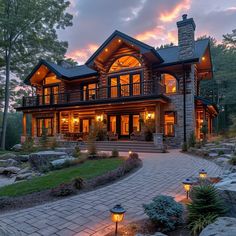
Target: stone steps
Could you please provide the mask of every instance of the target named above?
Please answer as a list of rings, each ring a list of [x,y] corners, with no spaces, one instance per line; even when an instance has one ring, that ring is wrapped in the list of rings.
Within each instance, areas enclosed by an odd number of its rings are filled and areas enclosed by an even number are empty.
[[[157,153],[161,153],[162,151],[162,149],[155,146],[153,142],[137,141],[98,141],[94,142],[96,143],[97,150],[102,151],[111,151],[114,149],[116,149],[121,152],[127,152],[131,150],[131,151],[136,152],[142,152]],[[84,150],[88,148],[88,144],[87,142],[83,143],[73,142],[64,142],[64,145],[60,145],[60,146],[65,147],[72,147],[78,144],[80,146],[81,150]]]

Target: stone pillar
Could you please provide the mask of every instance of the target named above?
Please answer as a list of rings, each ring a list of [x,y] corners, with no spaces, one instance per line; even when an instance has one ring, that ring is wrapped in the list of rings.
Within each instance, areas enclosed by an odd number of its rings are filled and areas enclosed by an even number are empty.
[[[163,133],[153,133],[153,137],[154,145],[157,146],[157,147],[162,149],[163,147]]]
[[[160,111],[160,103],[157,103],[155,107],[155,133],[160,133],[160,114],[161,116]]]

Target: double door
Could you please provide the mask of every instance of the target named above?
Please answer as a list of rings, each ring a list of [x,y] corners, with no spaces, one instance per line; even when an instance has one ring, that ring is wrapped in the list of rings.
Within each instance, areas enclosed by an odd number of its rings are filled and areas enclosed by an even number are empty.
[[[117,133],[119,136],[119,138],[129,138],[131,133],[135,131],[135,132],[139,132],[141,127],[140,124],[139,114],[122,114],[118,115],[110,115],[108,121],[108,130],[113,133]]]

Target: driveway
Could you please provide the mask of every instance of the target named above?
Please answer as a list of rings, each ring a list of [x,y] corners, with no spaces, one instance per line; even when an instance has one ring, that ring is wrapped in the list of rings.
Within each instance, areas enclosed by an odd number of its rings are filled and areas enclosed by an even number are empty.
[[[159,194],[170,195],[179,200],[183,199],[185,195],[182,189],[182,180],[188,177],[197,176],[199,169],[203,168],[208,172],[210,176],[218,176],[222,170],[215,164],[206,160],[181,153],[177,150],[172,150],[168,153],[162,154],[145,153],[139,154],[143,161],[143,167],[133,174],[126,178],[111,185],[86,193],[43,205],[6,214],[0,216],[0,227],[18,230],[23,235],[37,236],[42,235],[62,235],[67,236],[74,235],[78,236],[97,235],[104,235],[112,230],[114,225],[110,220],[109,209],[113,207],[116,203],[121,203],[123,207],[127,210],[124,223],[136,220],[144,217],[142,204],[150,202],[153,197]]]

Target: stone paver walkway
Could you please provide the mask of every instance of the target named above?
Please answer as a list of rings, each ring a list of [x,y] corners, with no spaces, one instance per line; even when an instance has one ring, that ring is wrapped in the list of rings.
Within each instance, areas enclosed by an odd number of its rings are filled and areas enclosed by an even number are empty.
[[[153,154],[145,153],[139,154],[143,161],[143,167],[132,175],[111,185],[86,193],[61,200],[8,214],[0,215],[0,226],[18,230],[23,235],[37,236],[41,235],[46,236],[52,235],[67,236],[74,235],[78,236],[97,235],[104,235],[112,230],[114,227],[110,220],[110,216],[109,209],[113,207],[116,203],[121,203],[127,211],[124,223],[142,218],[144,216],[141,204],[150,202],[153,197],[159,194],[164,194],[173,196],[178,200],[183,199],[185,195],[182,189],[182,180],[188,177],[197,176],[199,169],[203,168],[206,169],[210,176],[216,176],[221,173],[221,169],[213,163],[203,159],[183,154],[176,150],[172,150],[170,153],[162,154]]]

